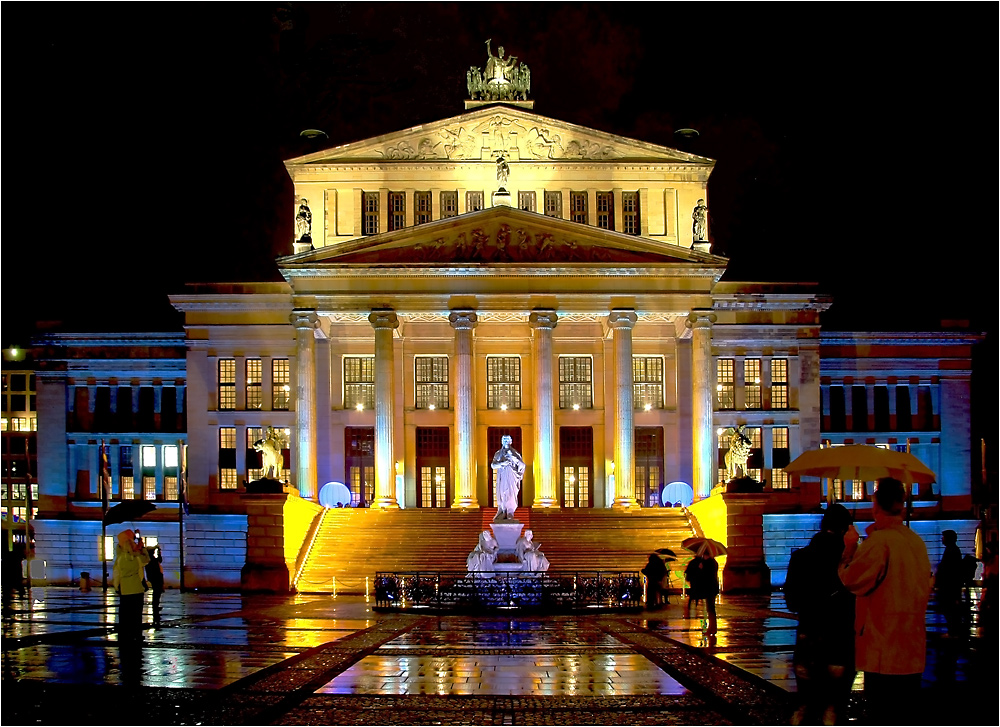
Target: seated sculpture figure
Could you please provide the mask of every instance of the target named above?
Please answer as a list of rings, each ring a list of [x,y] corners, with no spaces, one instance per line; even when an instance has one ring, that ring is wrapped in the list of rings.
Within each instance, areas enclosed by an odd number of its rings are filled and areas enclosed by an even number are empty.
[[[499,545],[491,533],[484,530],[479,537],[479,541],[476,547],[467,557],[467,568],[468,572],[491,572],[494,570],[493,565],[496,559]]]
[[[544,554],[539,550],[540,544],[532,542],[533,534],[532,530],[527,529],[517,541],[515,546],[518,559],[522,562],[522,571],[533,572],[543,572],[548,570],[550,564]]]

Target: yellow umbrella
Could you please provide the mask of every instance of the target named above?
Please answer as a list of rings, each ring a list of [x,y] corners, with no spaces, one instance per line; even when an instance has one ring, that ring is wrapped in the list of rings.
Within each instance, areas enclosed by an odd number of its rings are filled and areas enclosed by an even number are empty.
[[[887,477],[894,478],[906,484],[919,483],[928,484],[936,481],[936,474],[910,453],[863,445],[847,445],[804,452],[783,469],[789,474],[827,478],[836,478],[842,480],[874,481]]]

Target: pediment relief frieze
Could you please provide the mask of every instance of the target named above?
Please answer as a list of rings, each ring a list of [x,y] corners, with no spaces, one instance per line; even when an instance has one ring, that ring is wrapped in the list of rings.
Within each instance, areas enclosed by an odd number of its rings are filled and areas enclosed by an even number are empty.
[[[492,107],[449,119],[346,145],[293,160],[289,164],[317,164],[355,160],[404,161],[472,161],[491,160],[502,152],[507,159],[522,160],[594,161],[599,162],[627,159],[688,163],[711,164],[712,160],[665,147],[638,141],[504,107]]]
[[[515,224],[500,223],[467,229],[459,229],[432,239],[419,239],[404,246],[378,246],[372,249],[346,253],[335,258],[338,264],[354,264],[375,263],[388,265],[414,263],[468,264],[475,263],[598,263],[637,264],[675,262],[679,260],[660,253],[603,246],[582,238],[556,230],[548,231]]]

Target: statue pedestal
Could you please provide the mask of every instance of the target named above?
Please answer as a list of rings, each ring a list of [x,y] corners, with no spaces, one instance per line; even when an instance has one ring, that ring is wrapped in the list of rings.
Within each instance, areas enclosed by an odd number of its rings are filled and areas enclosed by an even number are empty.
[[[512,206],[510,193],[505,189],[501,187],[498,191],[492,194],[492,207],[503,206]]]
[[[490,526],[496,540],[499,546],[498,554],[508,553],[512,553],[516,552],[516,544],[524,525],[516,520],[502,522],[494,522]]]

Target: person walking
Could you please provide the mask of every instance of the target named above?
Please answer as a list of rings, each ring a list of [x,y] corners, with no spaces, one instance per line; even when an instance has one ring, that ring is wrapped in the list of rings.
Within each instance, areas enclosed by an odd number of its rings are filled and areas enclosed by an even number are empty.
[[[149,561],[149,556],[140,539],[132,530],[128,529],[118,534],[118,546],[113,566],[113,586],[120,596],[119,617],[119,642],[137,642],[142,640],[141,629],[142,606],[145,589],[143,582],[143,569]]]
[[[873,505],[874,523],[866,530],[868,537],[859,547],[857,530],[851,524],[844,537],[844,549],[838,570],[842,582],[856,597],[855,640],[856,667],[864,672],[864,692],[868,721],[873,724],[915,724],[914,705],[919,704],[920,682],[926,659],[926,613],[931,586],[931,566],[924,541],[903,524],[905,493],[903,484],[894,478],[882,478],[877,484]]]
[[[152,602],[153,624],[160,624],[160,607],[161,597],[164,591],[164,578],[162,566],[162,552],[160,547],[157,545],[147,548],[147,552],[149,557],[149,562],[145,567],[146,578],[152,593]]]
[[[855,674],[854,661],[854,631],[855,597],[843,584],[838,575],[838,567],[844,548],[844,537],[852,523],[851,512],[836,502],[828,507],[822,518],[819,532],[814,535],[807,546],[793,552],[790,559],[784,589],[786,605],[799,616],[793,663],[800,705],[792,718],[792,724],[845,724],[847,706]]]
[[[689,582],[688,597],[685,613],[686,618],[690,617],[691,606],[701,600],[705,601],[708,623],[705,633],[710,636],[717,632],[717,620],[715,602],[719,592],[718,573],[718,564],[714,557],[707,555],[696,555],[688,564],[685,570],[685,579]]]
[[[647,563],[641,571],[647,580],[646,605],[647,610],[652,610],[660,608],[667,603],[666,592],[664,585],[668,572],[665,563],[659,555],[651,553]]]
[[[942,530],[942,541],[944,551],[935,573],[935,593],[937,609],[945,619],[949,638],[958,640],[963,636],[964,624],[962,613],[963,564],[961,551],[957,545],[957,533],[953,530]]]

